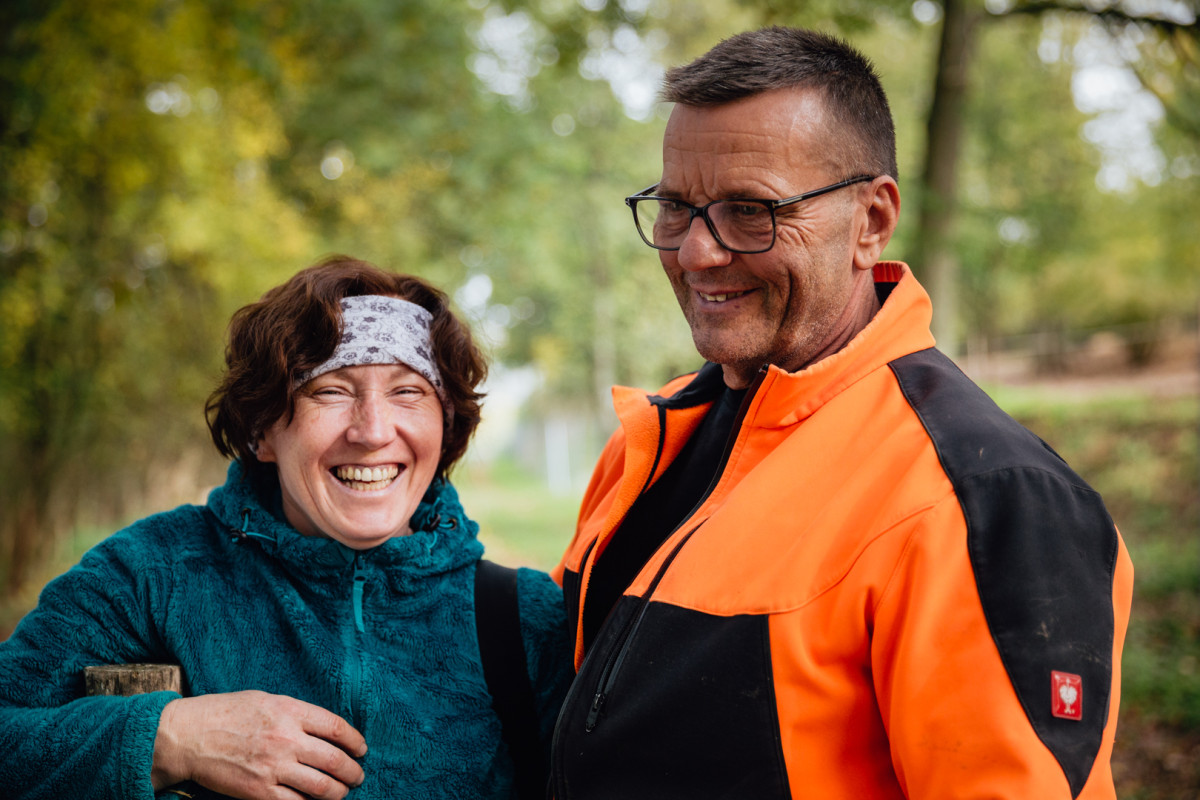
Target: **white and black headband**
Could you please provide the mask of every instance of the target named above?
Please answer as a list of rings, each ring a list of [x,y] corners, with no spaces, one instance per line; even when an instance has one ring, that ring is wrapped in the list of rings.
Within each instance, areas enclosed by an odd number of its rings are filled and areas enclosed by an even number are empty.
[[[362,295],[343,298],[340,302],[342,313],[342,338],[333,354],[326,362],[297,378],[297,386],[324,374],[347,366],[401,364],[408,366],[432,385],[443,406],[447,427],[453,420],[453,410],[434,359],[431,335],[432,314],[426,309],[409,301],[389,296]]]

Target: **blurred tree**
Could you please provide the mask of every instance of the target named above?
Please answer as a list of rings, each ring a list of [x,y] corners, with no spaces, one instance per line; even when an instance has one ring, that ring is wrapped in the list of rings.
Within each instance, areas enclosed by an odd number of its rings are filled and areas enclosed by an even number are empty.
[[[984,7],[973,0],[942,0],[942,33],[931,104],[928,111],[926,147],[921,185],[919,220],[912,257],[919,270],[925,270],[935,308],[934,331],[941,347],[953,355],[961,350],[959,325],[964,316],[959,291],[963,242],[958,232],[961,140],[967,127],[974,125],[980,116],[968,117],[970,77],[978,57],[979,24],[985,20],[1047,15],[1076,16],[1107,26],[1117,36],[1133,37],[1141,46],[1139,63],[1161,80],[1160,96],[1177,95],[1181,98],[1175,116],[1185,122],[1196,97],[1197,5],[1157,3],[1140,4],[1136,11],[1126,10],[1124,3],[1022,2],[990,2]],[[1055,300],[1039,294],[1044,314],[1065,321],[1060,313],[1062,293],[1054,293]],[[992,72],[984,83],[991,88],[1011,80],[1012,72]],[[1154,65],[1162,60],[1163,44],[1171,45],[1165,70]],[[1044,114],[1053,118],[1056,106],[1048,105]],[[1050,173],[1072,175],[1060,165]],[[1083,182],[1071,182],[1062,188],[1085,186]],[[1054,149],[1054,139],[1044,139],[1040,141]],[[1080,247],[1074,253],[1090,252],[1092,247]],[[1023,106],[1003,106],[1007,113]],[[1027,41],[1040,42],[1040,37],[1028,37]],[[1183,66],[1172,70],[1177,59]],[[989,90],[987,102],[996,98]]]
[[[972,64],[975,57],[977,28],[984,12],[975,0],[942,0],[942,18],[939,49],[933,77],[933,91],[926,119],[925,151],[919,185],[917,230],[911,257],[916,268],[923,276],[934,302],[933,333],[941,348],[953,357],[959,351],[959,284],[960,262],[955,240],[958,217],[959,169]]]
[[[1135,71],[1184,110],[1195,93],[1196,73],[1178,67],[1175,52],[1200,32],[1184,7],[1146,4],[1133,16],[1116,5],[1018,4],[992,20],[977,67],[990,89],[973,97],[968,115],[975,146],[966,160],[973,187],[964,211],[977,227],[986,215],[993,230],[990,258],[977,259],[963,271],[976,288],[985,287],[962,312],[974,331],[1034,331],[1046,341],[1060,341],[1063,330],[1125,325],[1132,359],[1142,361],[1150,356],[1158,319],[1193,313],[1198,284],[1193,254],[1200,251],[1200,234],[1169,220],[1196,215],[1197,137],[1185,124],[1153,128],[1156,106],[1135,83],[1121,81]],[[1039,74],[1050,79],[1039,86],[1026,77]],[[1013,120],[1012,109],[1038,108]],[[1168,118],[1185,119],[1187,112],[1168,112]],[[1048,366],[1053,367],[1055,347],[1050,347]],[[1025,64],[1014,71],[1015,59]]]
[[[1172,123],[1193,137],[1200,138],[1200,3],[1195,0],[1161,0],[1136,4],[1127,2],[1074,2],[1070,0],[1009,0],[997,12],[1006,16],[1075,15],[1097,21],[1110,35],[1116,48],[1147,89],[1159,99]]]
[[[940,101],[961,127],[961,156],[945,185],[965,191],[960,228],[941,237],[963,263],[964,312],[974,328],[1003,334],[1050,318],[1090,324],[1178,307],[1177,281],[1193,244],[1195,143],[1182,133],[1156,142],[1169,164],[1161,185],[1098,196],[1090,182],[1103,161],[1096,146],[1073,135],[1088,119],[1071,101],[1072,62],[1037,55],[1051,14],[1011,13],[1011,25],[999,26],[969,0],[953,0],[979,19],[972,78],[989,89],[948,103],[934,76],[941,26],[951,7],[928,0],[684,3],[679,0],[470,0],[466,3],[292,0],[55,0],[47,4],[16,0],[0,8],[0,395],[0,580],[12,588],[56,531],[81,512],[119,516],[185,466],[205,439],[199,410],[219,368],[222,329],[231,311],[323,253],[338,250],[428,277],[451,291],[500,359],[509,365],[536,364],[545,384],[536,402],[544,410],[583,414],[607,431],[609,384],[653,385],[697,365],[698,358],[654,254],[640,242],[621,198],[657,180],[663,113],[655,100],[663,65],[687,61],[729,33],[766,23],[806,24],[847,33],[879,62],[896,114],[902,163],[931,164],[954,149],[938,145],[927,120]],[[1156,27],[1135,44],[1146,80],[1181,119],[1195,110],[1187,37],[1167,41]],[[924,246],[920,221],[947,215],[906,214],[889,254],[906,255]],[[1083,292],[1079,265],[1102,254],[1117,266]],[[1110,214],[1153,232],[1122,237]],[[904,181],[908,201],[929,195]]]
[[[292,212],[256,183],[252,167],[280,145],[278,123],[222,26],[202,4],[86,2],[14,3],[0,11],[3,35],[0,114],[0,310],[5,320],[0,346],[0,446],[6,473],[0,484],[0,583],[14,592],[54,542],[53,533],[85,509],[121,514],[130,493],[146,476],[178,466],[180,442],[201,433],[198,396],[213,374],[224,320],[216,312],[221,291],[248,285],[236,268],[263,255],[292,259],[310,247]],[[180,418],[164,427],[163,416]]]
[[[105,521],[139,509],[205,438],[198,410],[217,373],[222,328],[232,310],[325,251],[342,250],[429,277],[468,301],[480,277],[491,287],[470,310],[511,360],[545,358],[549,393],[598,414],[598,384],[658,374],[672,351],[650,358],[639,344],[657,325],[635,301],[650,286],[672,304],[666,285],[625,263],[638,248],[619,198],[638,187],[646,171],[629,168],[648,139],[614,99],[603,65],[587,65],[633,40],[644,15],[614,3],[592,12],[575,3],[543,3],[532,9],[475,3],[294,2],[61,0],[47,4],[12,2],[0,10],[0,161],[0,310],[7,320],[0,341],[0,455],[0,586],[14,593],[60,532],[84,512]]]

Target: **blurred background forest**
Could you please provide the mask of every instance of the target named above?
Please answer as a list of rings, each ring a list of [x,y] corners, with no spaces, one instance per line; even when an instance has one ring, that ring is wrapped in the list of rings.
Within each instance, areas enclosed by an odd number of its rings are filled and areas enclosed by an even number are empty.
[[[0,637],[35,600],[39,587],[113,527],[154,509],[199,499],[224,473],[208,441],[201,409],[220,372],[225,324],[234,310],[325,254],[341,252],[429,278],[452,294],[495,360],[485,423],[457,480],[497,559],[551,567],[565,544],[591,461],[612,426],[607,393],[612,383],[652,386],[699,365],[688,332],[653,253],[639,241],[621,199],[657,180],[664,109],[655,99],[663,68],[695,57],[726,35],[765,24],[805,24],[845,35],[875,59],[897,116],[904,207],[901,228],[884,257],[907,260],[934,294],[938,343],[1105,494],[1139,571],[1116,758],[1118,788],[1123,799],[1200,798],[1200,469],[1197,464],[1200,273],[1200,43],[1196,0],[746,0],[341,0],[6,0],[0,17]]]

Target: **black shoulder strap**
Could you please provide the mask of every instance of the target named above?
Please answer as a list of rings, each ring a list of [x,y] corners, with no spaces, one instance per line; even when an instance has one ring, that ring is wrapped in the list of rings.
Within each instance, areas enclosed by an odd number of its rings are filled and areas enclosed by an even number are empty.
[[[541,800],[545,797],[549,774],[547,753],[541,742],[532,686],[528,672],[520,624],[516,570],[481,559],[476,565],[475,584],[476,627],[484,674],[495,710],[501,721],[503,738],[513,759],[517,797],[521,800]]]

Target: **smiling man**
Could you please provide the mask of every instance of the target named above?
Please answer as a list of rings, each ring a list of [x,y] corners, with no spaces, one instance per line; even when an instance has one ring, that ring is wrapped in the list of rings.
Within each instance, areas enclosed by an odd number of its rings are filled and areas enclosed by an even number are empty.
[[[576,535],[559,568],[575,636],[577,676],[556,728],[552,787],[558,798],[1107,798],[1115,796],[1109,763],[1117,718],[1120,655],[1129,612],[1133,565],[1100,498],[1043,443],[1004,414],[933,345],[930,300],[906,264],[879,260],[897,224],[900,207],[893,126],[886,97],[869,62],[839,40],[805,30],[773,28],[733,36],[693,63],[668,72],[664,96],[675,105],[665,131],[660,182],[627,199],[641,238],[657,252],[706,366],[652,393],[619,387],[613,392],[620,424],[597,465],[580,513]]]

